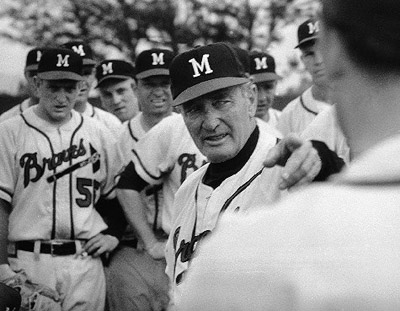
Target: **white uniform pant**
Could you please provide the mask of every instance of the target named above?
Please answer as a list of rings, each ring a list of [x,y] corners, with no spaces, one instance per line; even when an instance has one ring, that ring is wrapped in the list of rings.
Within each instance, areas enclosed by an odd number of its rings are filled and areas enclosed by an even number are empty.
[[[24,269],[30,279],[34,282],[43,284],[57,291],[60,295],[62,299],[61,304],[63,311],[95,311],[103,311],[105,303],[105,279],[103,267],[100,258],[85,257],[73,255],[63,256],[53,256],[49,254],[37,254],[30,252],[18,250],[17,254],[17,258],[9,258],[10,266],[14,271]]]

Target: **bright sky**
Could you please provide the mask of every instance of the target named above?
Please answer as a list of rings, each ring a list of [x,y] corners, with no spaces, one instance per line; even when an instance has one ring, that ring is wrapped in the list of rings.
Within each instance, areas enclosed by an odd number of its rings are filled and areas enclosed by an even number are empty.
[[[26,56],[30,48],[30,47],[25,46],[7,39],[0,39],[0,93],[4,93],[15,94],[20,80],[24,80],[24,76],[23,74]]]

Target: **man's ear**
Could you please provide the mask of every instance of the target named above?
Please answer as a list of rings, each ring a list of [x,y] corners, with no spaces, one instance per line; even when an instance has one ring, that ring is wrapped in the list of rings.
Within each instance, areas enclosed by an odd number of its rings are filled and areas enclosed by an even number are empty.
[[[76,88],[78,89],[78,91],[85,87],[85,82],[83,80],[79,80],[81,81],[78,81]]]
[[[138,86],[138,82],[134,79],[132,77],[131,82],[131,86],[134,92],[136,93],[137,91]]]
[[[248,110],[250,116],[253,117],[255,116],[257,108],[258,100],[258,91],[257,87],[254,83],[250,83],[248,87],[248,97],[249,101]]]

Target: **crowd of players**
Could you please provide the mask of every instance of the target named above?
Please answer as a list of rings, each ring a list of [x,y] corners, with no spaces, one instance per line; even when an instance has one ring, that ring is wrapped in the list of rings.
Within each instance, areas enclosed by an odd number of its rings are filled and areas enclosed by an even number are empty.
[[[376,29],[369,35],[382,45],[383,53],[374,42],[360,40],[364,49],[350,50],[358,33],[380,6],[390,22],[400,14],[400,6],[393,2],[368,0],[365,7],[354,1],[323,0],[321,20],[309,19],[297,27],[298,47],[305,67],[312,77],[312,86],[280,111],[272,108],[278,79],[273,56],[263,52],[243,50],[231,44],[220,42],[194,48],[178,55],[167,49],[154,48],[140,52],[134,65],[122,60],[108,59],[95,63],[90,46],[80,41],[68,42],[58,48],[34,48],[27,55],[25,73],[31,97],[0,116],[0,168],[0,285],[19,289],[21,310],[293,310],[396,310],[399,306],[398,249],[395,245],[398,190],[397,135],[398,60],[394,55],[397,42]],[[87,102],[92,86],[98,89],[103,110]],[[351,167],[330,181],[314,187],[305,185],[315,181],[324,181],[340,171],[346,164]],[[384,119],[373,112],[381,102],[388,103]],[[382,146],[369,153],[368,149],[389,138]],[[349,34],[344,25],[360,25]],[[359,19],[351,18],[354,11],[359,12]]]

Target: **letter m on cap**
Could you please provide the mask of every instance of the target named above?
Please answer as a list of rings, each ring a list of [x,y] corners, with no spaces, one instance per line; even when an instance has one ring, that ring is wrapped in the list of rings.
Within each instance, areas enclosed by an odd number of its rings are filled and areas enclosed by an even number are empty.
[[[157,55],[156,53],[152,53],[152,56],[153,60],[152,65],[162,65],[166,64],[164,62],[164,53],[161,53]]]
[[[110,62],[106,63],[108,64],[102,64],[103,74],[104,76],[108,74],[112,74],[113,72],[113,68],[112,64],[114,63]]]
[[[188,61],[188,62],[192,64],[193,72],[194,72],[193,77],[195,78],[200,76],[200,72],[207,74],[211,74],[213,71],[210,66],[208,58],[209,58],[209,54],[204,54],[202,57],[201,63],[200,64],[193,58]]]
[[[311,34],[318,33],[319,31],[319,21],[314,22],[316,23],[311,22],[307,24],[307,25],[309,29],[309,34]]]
[[[82,57],[86,55],[86,54],[83,48],[83,45],[80,45],[76,46],[72,46],[73,51]]]
[[[62,54],[57,54],[58,60],[58,61],[56,65],[58,67],[69,67],[68,58],[69,60],[70,55],[65,55],[64,58]]]
[[[255,58],[254,60],[256,64],[256,70],[266,69],[268,68],[267,61],[267,56],[266,58],[265,56],[260,59],[261,58]]]
[[[36,54],[36,62],[38,63],[40,60],[42,56],[42,52],[38,50]]]

